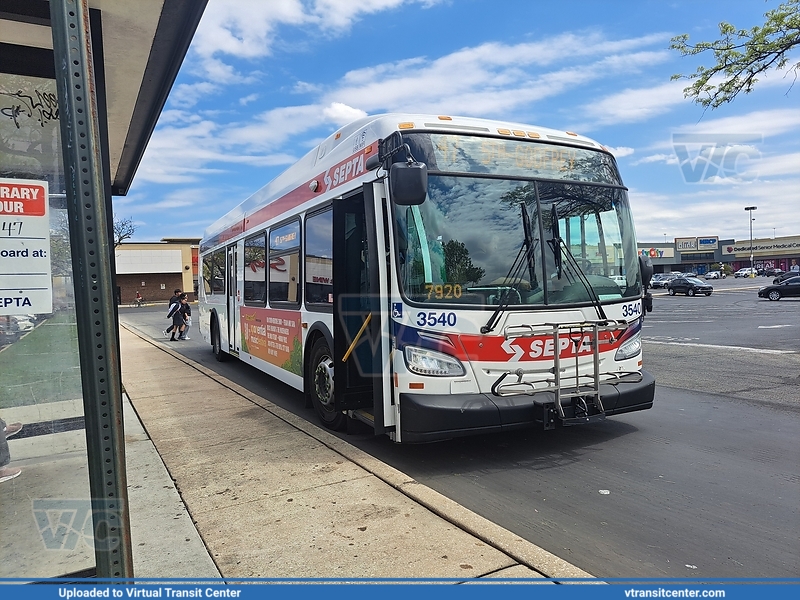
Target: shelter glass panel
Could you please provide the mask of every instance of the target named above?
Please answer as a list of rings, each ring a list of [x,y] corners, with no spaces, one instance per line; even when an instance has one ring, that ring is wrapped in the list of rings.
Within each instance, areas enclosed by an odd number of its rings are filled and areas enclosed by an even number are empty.
[[[0,73],[0,188],[0,196],[7,196],[0,209],[0,277],[6,284],[0,309],[0,528],[5,549],[0,564],[0,578],[49,578],[85,571],[95,567],[92,511],[87,467],[88,463],[70,244],[56,87],[52,79]]]

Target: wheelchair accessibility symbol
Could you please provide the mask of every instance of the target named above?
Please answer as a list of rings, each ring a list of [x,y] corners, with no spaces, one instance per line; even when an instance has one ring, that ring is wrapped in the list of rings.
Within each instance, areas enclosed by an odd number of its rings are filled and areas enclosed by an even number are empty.
[[[392,311],[391,315],[393,319],[402,319],[403,314],[402,313],[402,303],[392,303]]]

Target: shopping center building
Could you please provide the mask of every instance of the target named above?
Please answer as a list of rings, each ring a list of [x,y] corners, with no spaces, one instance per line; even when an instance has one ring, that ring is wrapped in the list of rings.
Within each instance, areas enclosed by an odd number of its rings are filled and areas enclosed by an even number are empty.
[[[650,257],[656,273],[675,271],[686,272],[690,271],[701,274],[711,270],[714,264],[728,265],[733,270],[751,266],[750,261],[752,247],[753,266],[757,268],[790,270],[793,264],[800,264],[800,235],[771,238],[758,238],[751,240],[722,239],[718,236],[690,237],[675,238],[671,243],[638,244],[638,249],[641,255]]]

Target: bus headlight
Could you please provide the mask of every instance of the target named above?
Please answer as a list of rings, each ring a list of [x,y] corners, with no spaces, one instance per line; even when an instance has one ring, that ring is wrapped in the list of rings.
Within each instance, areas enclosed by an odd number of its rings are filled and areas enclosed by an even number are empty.
[[[446,354],[419,347],[406,346],[404,350],[404,355],[406,364],[409,371],[422,375],[433,376],[445,376],[456,377],[465,375],[465,370],[461,362],[456,358]]]
[[[615,360],[619,361],[633,358],[641,353],[641,341],[640,334],[638,332],[628,340],[623,343],[617,351],[615,355]]]

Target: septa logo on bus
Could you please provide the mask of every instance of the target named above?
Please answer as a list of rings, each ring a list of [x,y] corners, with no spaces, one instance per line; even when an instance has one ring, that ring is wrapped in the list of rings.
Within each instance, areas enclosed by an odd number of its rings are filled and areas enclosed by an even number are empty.
[[[555,357],[555,339],[551,336],[539,336],[527,338],[519,338],[505,339],[501,337],[490,337],[462,335],[461,340],[470,361],[486,361],[509,362],[551,360]],[[577,356],[592,355],[592,335],[584,334],[578,339],[573,340],[566,336],[560,336],[558,341],[559,355],[561,359],[573,358]],[[620,345],[620,336],[613,337],[610,332],[600,332],[599,339],[600,352],[613,350]]]
[[[354,157],[350,158],[327,170],[324,175],[324,181],[326,185],[326,190],[329,190],[357,177],[365,172],[365,167],[364,154],[363,152]],[[332,176],[330,170],[333,169]]]

